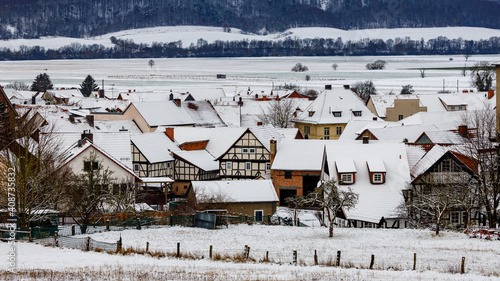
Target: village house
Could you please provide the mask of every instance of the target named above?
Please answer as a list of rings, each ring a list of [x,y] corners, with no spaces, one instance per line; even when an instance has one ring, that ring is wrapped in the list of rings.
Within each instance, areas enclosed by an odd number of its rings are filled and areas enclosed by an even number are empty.
[[[254,217],[254,221],[263,221],[265,216],[272,216],[276,211],[276,204],[278,200],[273,184],[270,180],[242,180],[238,181],[193,181],[188,191],[188,199],[195,202],[197,207],[203,209],[208,209],[227,210],[230,214],[237,215],[244,215]]]
[[[372,120],[376,116],[367,108],[363,102],[355,93],[348,89],[340,88],[336,88],[331,90],[324,90],[304,111],[297,114],[297,117],[292,120],[295,124],[295,128],[299,128],[305,139],[339,139],[346,125],[352,120]]]

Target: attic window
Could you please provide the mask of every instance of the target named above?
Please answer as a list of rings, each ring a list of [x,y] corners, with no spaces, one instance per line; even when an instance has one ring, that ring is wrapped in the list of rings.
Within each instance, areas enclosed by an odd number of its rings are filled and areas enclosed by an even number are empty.
[[[354,183],[354,178],[353,174],[349,173],[350,174],[341,174],[341,184],[350,184]]]
[[[332,113],[334,117],[341,117],[342,116],[342,112],[340,111],[333,111]]]
[[[358,117],[361,116],[362,116],[362,111],[353,111],[353,115]]]
[[[372,179],[372,183],[384,183],[384,178],[382,173],[373,173]]]
[[[98,170],[99,164],[97,161],[84,161],[84,171],[89,172],[87,171],[95,170],[93,171]]]
[[[309,111],[309,117],[312,117],[314,115],[315,111]]]

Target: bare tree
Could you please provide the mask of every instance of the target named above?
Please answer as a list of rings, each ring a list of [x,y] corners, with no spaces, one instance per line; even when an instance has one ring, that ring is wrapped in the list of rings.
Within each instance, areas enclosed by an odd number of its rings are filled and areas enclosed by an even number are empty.
[[[426,69],[425,68],[421,68],[419,69],[421,78],[425,78],[425,73]]]
[[[293,127],[292,119],[296,109],[294,99],[286,98],[287,99],[274,100],[269,103],[266,109],[261,108],[261,113],[256,117],[264,124],[270,124],[274,126],[274,127],[283,128]]]
[[[96,153],[92,151],[89,157],[84,158],[84,165],[82,173],[74,173],[71,188],[67,189],[64,195],[67,199],[67,207],[70,215],[80,227],[82,233],[86,233],[87,225],[99,220],[104,212],[105,204],[112,202],[113,195],[112,192],[112,183],[114,182],[112,176],[113,172],[103,165],[101,160],[100,162]]]
[[[368,63],[366,66],[366,69],[371,70],[379,70],[384,69],[387,62],[383,60],[378,60],[372,63]]]
[[[63,156],[59,148],[59,142],[54,133],[54,126],[50,125],[37,113],[33,111],[29,111],[16,120],[15,124],[12,128],[10,141],[0,153],[0,167],[3,167],[0,173],[1,195],[2,199],[14,200],[14,207],[10,203],[9,208],[17,217],[17,222],[20,228],[29,228],[30,222],[38,220],[46,216],[47,212],[58,208],[63,199],[60,195],[68,186],[67,178],[70,173],[68,169],[57,169],[57,164],[62,162]]]
[[[375,95],[376,93],[376,89],[372,81],[368,79],[368,81],[361,82],[357,82],[351,86],[352,91],[354,91],[365,103],[365,105],[368,101],[370,97],[370,95]]]
[[[304,65],[300,64],[302,63],[298,63],[293,67],[292,67],[291,71],[296,72],[303,72],[308,71],[308,67]]]
[[[17,81],[8,84],[4,87],[20,91],[27,91],[31,88],[26,83],[18,81]]]
[[[414,182],[409,194],[405,201],[405,205],[408,217],[411,223],[417,226],[427,226],[431,224],[435,224],[435,234],[439,235],[440,229],[446,214],[455,210],[463,210],[465,206],[469,212],[471,206],[467,204],[473,204],[473,193],[469,186],[470,174],[459,172],[433,172],[425,174],[418,178]],[[471,198],[471,201],[466,201]]]
[[[467,112],[462,115],[461,123],[474,131],[465,140],[465,145],[460,147],[460,153],[464,154],[473,159],[475,177],[477,180],[477,190],[480,200],[481,205],[484,209],[486,213],[490,227],[495,227],[499,220],[498,210],[500,207],[500,179],[499,160],[500,148],[495,140],[497,138],[496,131],[497,118],[495,110],[487,107],[486,109]]]
[[[150,68],[153,68],[154,64],[155,66],[155,61],[152,59],[151,58],[148,62],[148,66],[149,64]]]
[[[359,195],[353,192],[350,187],[338,187],[334,179],[323,183],[314,191],[302,198],[301,204],[303,205],[316,206],[326,211],[329,224],[329,237],[333,237],[333,230],[335,219],[337,218],[337,214],[344,210],[348,210],[354,207],[358,203]]]
[[[336,71],[338,67],[338,65],[339,64],[335,63],[333,65],[332,63],[332,68]]]
[[[493,66],[489,62],[485,61],[480,62],[475,64],[471,69],[471,81],[472,85],[476,87],[478,91],[486,91],[492,89],[493,85],[493,81],[495,80],[495,71]]]

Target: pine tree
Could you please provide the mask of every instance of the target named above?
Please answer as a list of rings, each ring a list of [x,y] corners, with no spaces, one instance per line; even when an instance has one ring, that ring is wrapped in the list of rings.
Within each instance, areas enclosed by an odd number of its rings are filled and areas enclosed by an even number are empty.
[[[42,74],[40,74],[36,77],[31,86],[31,91],[45,92],[46,90],[53,89],[53,85],[48,74],[44,73]]]
[[[91,75],[88,75],[85,79],[80,85],[80,91],[82,92],[83,96],[87,97],[90,96],[91,92],[99,90],[99,88],[95,81]]]

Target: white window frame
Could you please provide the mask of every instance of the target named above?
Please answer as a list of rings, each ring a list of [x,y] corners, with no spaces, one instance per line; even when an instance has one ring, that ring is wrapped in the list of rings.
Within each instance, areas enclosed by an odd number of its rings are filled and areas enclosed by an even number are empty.
[[[271,170],[271,166],[270,162],[266,162],[266,171],[270,171]]]
[[[246,154],[250,152],[249,151],[248,148],[242,148],[242,153]]]
[[[264,211],[262,210],[254,210],[254,218],[256,219],[253,219],[257,222],[262,222],[264,218]],[[257,212],[261,212],[263,214],[260,216],[257,216]],[[257,220],[258,217],[261,219]]]
[[[246,162],[245,165],[245,170],[250,171],[252,170],[252,163],[250,162]]]
[[[347,174],[341,174],[341,179],[342,183],[346,183],[349,184],[354,183],[354,178],[353,174],[349,173]],[[344,177],[350,177],[350,180],[345,180]]]
[[[251,154],[255,154],[256,152],[256,148],[249,148],[249,153]]]
[[[381,173],[373,173],[372,180],[373,183],[383,183],[383,174]],[[376,180],[377,175],[378,176],[381,178],[378,180]]]
[[[233,169],[233,165],[232,164],[234,163],[230,162],[226,162],[226,170],[232,170]]]
[[[134,172],[136,172],[140,171],[140,164],[134,164]]]

